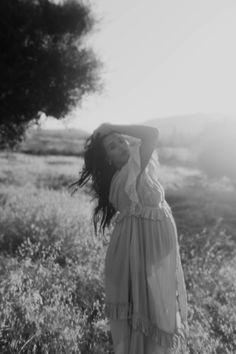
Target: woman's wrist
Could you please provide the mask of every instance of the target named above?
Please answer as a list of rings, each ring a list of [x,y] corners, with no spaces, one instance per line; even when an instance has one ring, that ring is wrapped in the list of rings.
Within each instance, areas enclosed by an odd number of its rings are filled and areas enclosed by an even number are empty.
[[[152,139],[153,137],[157,138],[159,132],[157,128],[141,125],[110,125],[111,132],[115,131],[114,132],[130,136],[140,139],[146,139],[150,138]]]
[[[153,141],[157,141],[159,130],[153,127],[141,125],[119,125],[107,123],[105,123],[101,125],[93,132],[94,136],[101,135],[99,136],[103,137],[112,133],[118,133],[120,134],[129,136],[149,142]]]

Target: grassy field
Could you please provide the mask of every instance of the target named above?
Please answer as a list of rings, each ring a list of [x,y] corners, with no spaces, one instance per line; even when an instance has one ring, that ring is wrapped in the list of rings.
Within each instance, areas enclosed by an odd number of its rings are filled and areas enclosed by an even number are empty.
[[[0,292],[0,353],[5,354],[12,353],[99,354],[112,353],[110,332],[104,314],[104,259],[109,239],[109,233],[95,237],[91,221],[91,212],[93,205],[86,191],[80,191],[72,197],[68,190],[68,185],[76,179],[82,162],[79,157],[55,155],[37,156],[20,153],[2,153],[0,155]],[[209,180],[198,170],[182,166],[161,166],[159,177],[165,186],[167,199],[172,208],[177,224],[181,255],[188,294],[190,335],[188,346],[188,354],[236,354],[236,192],[227,180]]]
[[[53,130],[33,129],[29,129],[26,134],[25,140],[19,145],[18,150],[20,152],[37,155],[53,155],[76,156],[81,156],[82,149],[84,140],[88,134],[78,129]]]

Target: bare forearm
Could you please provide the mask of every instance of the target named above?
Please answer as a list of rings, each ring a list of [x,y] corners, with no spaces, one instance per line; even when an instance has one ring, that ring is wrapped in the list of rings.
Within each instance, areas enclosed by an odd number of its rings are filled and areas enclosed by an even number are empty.
[[[111,130],[116,132],[122,134],[138,138],[142,140],[143,141],[152,140],[156,141],[159,133],[157,128],[147,126],[143,125],[115,125],[111,124]]]

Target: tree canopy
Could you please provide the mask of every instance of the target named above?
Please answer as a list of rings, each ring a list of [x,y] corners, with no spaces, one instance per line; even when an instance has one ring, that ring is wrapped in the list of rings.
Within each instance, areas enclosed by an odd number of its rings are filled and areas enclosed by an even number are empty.
[[[0,63],[0,138],[2,146],[7,143],[13,145],[22,135],[30,122],[39,119],[41,112],[59,119],[64,117],[69,111],[80,103],[85,94],[96,91],[99,87],[98,71],[100,64],[93,51],[84,46],[85,36],[93,29],[94,19],[91,13],[91,9],[78,0],[70,0],[60,3],[47,0],[0,0],[0,7],[1,16],[0,21],[0,46],[1,50]]]

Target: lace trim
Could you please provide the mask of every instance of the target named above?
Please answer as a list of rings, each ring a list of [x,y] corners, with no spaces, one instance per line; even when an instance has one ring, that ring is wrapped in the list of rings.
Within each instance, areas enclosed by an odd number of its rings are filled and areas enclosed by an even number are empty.
[[[116,219],[116,223],[121,221],[124,217],[131,216],[131,215],[148,219],[155,220],[161,220],[164,218],[172,216],[171,208],[170,208],[168,204],[164,199],[164,201],[160,203],[160,205],[155,207],[143,206],[140,203],[136,204],[132,203],[129,207],[125,208],[122,212],[119,213]]]
[[[177,328],[176,332],[172,333],[167,332],[161,329],[156,325],[150,322],[150,320],[139,314],[132,313],[132,307],[127,304],[121,304],[105,303],[105,313],[107,317],[114,320],[123,319],[127,319],[133,329],[141,332],[145,335],[151,337],[159,345],[169,349],[169,353],[171,354],[173,350],[175,354],[185,353],[186,349],[186,341],[188,333],[187,328],[187,323],[183,322],[181,327]]]

